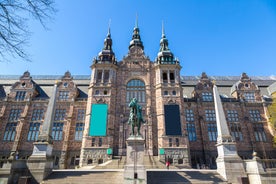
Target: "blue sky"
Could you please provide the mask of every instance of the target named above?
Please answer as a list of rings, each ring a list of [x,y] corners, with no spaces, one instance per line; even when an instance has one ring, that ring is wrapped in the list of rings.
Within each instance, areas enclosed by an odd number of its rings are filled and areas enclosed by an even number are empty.
[[[133,29],[135,24],[136,14],[138,14],[138,22],[145,53],[153,61],[157,55],[161,36],[162,21],[164,22],[165,32],[169,42],[169,48],[180,61],[182,67],[181,74],[186,76],[199,75],[203,72],[213,76],[222,76],[226,75],[237,76],[244,72],[251,76],[276,76],[276,0],[170,0],[160,0],[156,1],[142,0],[137,1],[131,0],[81,0],[77,1],[57,0],[56,5],[58,10],[54,20],[47,24],[49,30],[45,30],[38,22],[33,21],[29,22],[29,28],[33,33],[26,49],[32,58],[32,62],[26,62],[12,57],[10,62],[0,63],[0,75],[7,75],[11,74],[20,75],[27,70],[33,75],[62,75],[68,70],[73,75],[87,75],[91,74],[90,66],[93,59],[103,47],[103,42],[107,33],[109,21],[111,18],[111,34],[113,41],[113,47],[117,60],[121,61],[128,51],[128,46],[131,39]]]

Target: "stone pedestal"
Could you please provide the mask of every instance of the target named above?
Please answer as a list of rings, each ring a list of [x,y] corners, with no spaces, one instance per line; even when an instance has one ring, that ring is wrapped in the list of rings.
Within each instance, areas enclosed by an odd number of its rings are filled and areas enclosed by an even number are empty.
[[[34,147],[32,155],[29,158],[27,162],[27,165],[30,172],[33,178],[39,183],[49,175],[52,171],[53,167],[52,148],[52,144],[50,144],[46,142],[36,142],[38,143],[34,143]]]
[[[12,183],[12,160],[8,160],[7,162],[3,164],[2,168],[0,168],[0,184],[5,184]]]
[[[232,183],[236,184],[237,183],[241,183],[242,180],[247,177],[245,171],[242,159],[237,155],[236,149],[236,145],[233,143],[222,143],[224,144],[217,145],[218,152],[218,156],[216,160],[217,166],[217,172],[225,179],[229,182]]]
[[[144,156],[145,140],[140,136],[132,136],[127,139],[127,149],[126,164],[124,170],[124,183],[127,184],[133,184],[136,180],[136,183],[142,184],[146,184],[146,173],[144,165]]]

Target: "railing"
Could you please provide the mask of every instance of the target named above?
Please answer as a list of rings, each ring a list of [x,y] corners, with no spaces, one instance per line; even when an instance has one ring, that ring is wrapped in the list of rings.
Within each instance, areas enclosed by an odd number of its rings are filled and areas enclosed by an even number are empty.
[[[269,169],[276,168],[276,159],[261,159],[262,164],[264,169]]]

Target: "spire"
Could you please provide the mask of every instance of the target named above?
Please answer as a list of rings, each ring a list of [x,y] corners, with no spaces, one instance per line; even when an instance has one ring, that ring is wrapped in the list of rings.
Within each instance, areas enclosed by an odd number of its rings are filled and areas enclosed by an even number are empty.
[[[168,41],[166,37],[164,29],[164,24],[162,20],[162,34],[160,42],[160,47],[158,55],[157,60],[158,63],[167,64],[174,64],[179,62],[175,60],[174,57],[173,53],[172,53],[168,47]]]
[[[94,62],[98,63],[107,62],[116,63],[115,59],[115,55],[112,49],[112,43],[110,27],[111,19],[109,22],[107,35],[104,41],[104,46],[101,52],[99,52],[98,57],[98,59],[95,59]]]
[[[136,14],[136,19],[135,26],[133,31],[132,40],[130,42],[129,49],[132,47],[137,46],[142,47],[140,48],[144,49],[143,42],[141,40],[140,35],[140,31],[138,25],[138,17]]]
[[[165,38],[164,23],[162,20],[162,38]]]
[[[109,21],[108,32],[107,37],[110,38],[111,38],[110,28],[111,22],[111,18]]]
[[[135,28],[138,28],[138,14],[136,14],[136,17]]]
[[[110,24],[111,20],[110,19],[109,23],[107,36],[104,41],[104,46],[103,50],[108,50],[112,52],[112,42],[110,30]]]

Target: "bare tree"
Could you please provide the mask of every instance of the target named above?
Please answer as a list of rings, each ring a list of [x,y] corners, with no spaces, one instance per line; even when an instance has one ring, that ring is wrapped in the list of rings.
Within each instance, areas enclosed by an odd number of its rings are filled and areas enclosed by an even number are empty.
[[[30,59],[24,48],[29,39],[30,33],[29,29],[27,24],[29,19],[36,19],[41,23],[44,28],[46,28],[45,23],[48,20],[52,19],[53,15],[56,11],[54,7],[54,0],[0,0],[0,62],[6,61],[8,56],[19,57],[25,60],[29,61]]]

